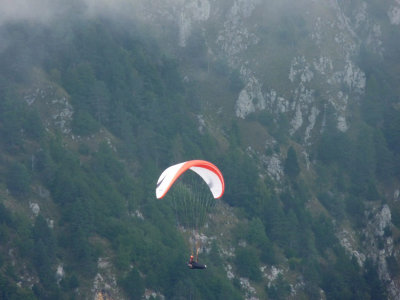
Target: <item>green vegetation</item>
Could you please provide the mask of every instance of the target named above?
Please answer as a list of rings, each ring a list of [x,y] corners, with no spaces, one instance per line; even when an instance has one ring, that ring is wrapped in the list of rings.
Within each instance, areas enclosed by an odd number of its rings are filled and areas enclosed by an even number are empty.
[[[267,176],[259,177],[259,165],[246,153],[238,122],[223,123],[225,137],[219,137],[212,132],[199,133],[197,117],[200,99],[190,84],[183,83],[178,60],[168,57],[152,38],[140,36],[132,23],[132,29],[103,20],[85,20],[77,17],[74,21],[55,28],[51,35],[43,26],[9,25],[1,29],[9,36],[22,36],[0,54],[0,299],[77,299],[77,290],[88,295],[95,276],[100,270],[98,259],[107,255],[112,261],[120,289],[128,299],[140,299],[146,288],[160,292],[168,299],[240,299],[243,295],[238,278],[228,280],[224,263],[232,264],[237,276],[250,278],[270,299],[286,299],[291,293],[291,278],[279,275],[272,285],[266,287],[260,265],[286,265],[293,276],[304,278],[303,292],[306,298],[319,298],[321,288],[329,299],[381,299],[387,296],[371,261],[362,268],[344,252],[335,234],[334,222],[348,221],[356,228],[362,228],[366,222],[364,211],[367,205],[381,201],[384,196],[381,187],[400,179],[400,115],[398,104],[391,98],[393,86],[386,87],[387,103],[374,113],[381,86],[388,75],[369,70],[365,105],[358,110],[352,129],[345,133],[338,130],[328,108],[324,134],[315,140],[311,155],[316,172],[311,179],[306,177],[300,152],[287,133],[288,122],[283,115],[278,126],[266,111],[253,116],[278,142],[285,154],[283,183],[279,187]],[[163,169],[171,163],[196,158],[211,160],[222,169],[227,185],[223,201],[235,209],[241,224],[232,230],[232,238],[237,247],[233,258],[221,261],[217,240],[202,260],[214,263],[205,274],[186,269],[185,262],[190,250],[184,235],[176,227],[176,211],[168,202],[154,199],[155,181]],[[43,85],[42,81],[64,90],[73,108],[70,134],[66,135],[44,120],[48,117],[37,102],[28,106],[24,98],[27,90]],[[305,20],[293,19],[286,27],[283,22],[275,38],[283,45],[294,47],[305,33]],[[229,70],[224,62],[220,61],[211,67],[212,76],[228,78],[230,90],[236,93],[244,86],[238,74]],[[189,41],[189,50],[199,55],[193,63],[203,70],[207,68],[206,51],[201,35]],[[400,267],[395,257],[389,257],[390,273],[397,274]],[[37,217],[28,211],[30,202],[42,202]],[[400,225],[400,210],[398,203],[393,210],[394,226]],[[314,197],[322,206],[311,213],[307,206]],[[40,66],[45,78],[32,78],[32,68]],[[32,289],[21,279],[26,273],[34,278]],[[61,263],[66,275],[58,280],[54,274]],[[20,57],[32,58],[32,62],[20,61]],[[385,234],[392,234],[389,227]]]

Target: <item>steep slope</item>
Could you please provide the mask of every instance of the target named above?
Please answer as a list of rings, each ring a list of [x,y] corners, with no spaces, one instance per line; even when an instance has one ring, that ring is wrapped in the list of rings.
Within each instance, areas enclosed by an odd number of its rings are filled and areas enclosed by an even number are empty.
[[[322,212],[314,200],[318,199],[335,221],[335,232],[348,255],[356,257],[360,266],[370,259],[376,264],[380,279],[385,282],[391,298],[397,298],[399,293],[396,266],[388,272],[389,264],[397,266],[398,256],[397,225],[392,223],[392,214],[397,215],[398,183],[398,156],[393,146],[398,144],[397,130],[398,106],[398,59],[393,54],[399,49],[398,38],[398,1],[354,1],[350,2],[280,1],[206,1],[170,1],[168,14],[176,14],[176,33],[179,49],[175,49],[184,63],[182,67],[189,78],[201,86],[222,86],[223,82],[216,81],[212,74],[219,73],[230,81],[223,94],[200,92],[210,128],[217,126],[213,120],[217,119],[228,127],[233,123],[238,127],[242,150],[258,162],[260,175],[270,176],[284,191],[288,183],[284,178],[288,173],[285,167],[289,146],[294,145],[298,156],[302,177],[310,192],[307,206],[315,215]],[[152,13],[164,20],[166,8]],[[386,228],[385,235],[382,230],[376,231],[375,226]],[[199,68],[193,68],[193,61]]]
[[[1,24],[0,75],[0,221],[0,290],[4,298],[89,298],[99,296],[115,299],[150,297],[212,299],[259,298],[396,299],[399,294],[399,157],[398,51],[398,2],[355,1],[350,2],[280,1],[191,1],[171,0],[167,1],[139,1],[103,6],[89,1],[50,5],[46,21],[32,14],[28,20],[19,18]],[[199,233],[203,245],[201,257],[210,267],[206,273],[192,273],[184,265],[190,246],[188,231],[178,227],[171,204],[155,200],[155,181],[166,165],[194,158],[207,159],[217,164],[225,176],[226,194],[210,216],[204,231]]]

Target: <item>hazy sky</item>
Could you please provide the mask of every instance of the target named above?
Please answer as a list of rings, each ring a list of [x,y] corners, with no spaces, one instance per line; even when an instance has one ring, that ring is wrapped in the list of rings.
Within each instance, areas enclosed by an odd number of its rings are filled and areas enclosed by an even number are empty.
[[[16,21],[23,20],[45,22],[49,20],[53,16],[55,11],[57,11],[57,6],[55,3],[58,1],[44,0],[0,0],[0,25],[6,22],[11,21]]]
[[[88,15],[86,16],[103,15],[123,15],[128,16],[134,13],[134,6],[141,1],[139,0],[0,0],[0,25],[11,21],[23,21],[21,20],[44,23],[51,21],[64,14],[68,13],[72,7],[79,8],[81,13]]]

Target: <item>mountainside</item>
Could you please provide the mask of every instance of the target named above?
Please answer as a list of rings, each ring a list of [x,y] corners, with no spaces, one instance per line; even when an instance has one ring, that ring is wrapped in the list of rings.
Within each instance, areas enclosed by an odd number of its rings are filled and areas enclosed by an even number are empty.
[[[209,0],[81,1],[65,4],[61,0],[45,6],[39,0],[32,11],[17,5],[0,6],[0,148],[0,298],[11,299],[385,299],[400,298],[400,181],[400,92],[399,87],[400,1],[331,1]],[[155,200],[156,181],[162,171],[170,165],[190,159],[206,159],[217,165],[224,175],[226,188],[223,200],[217,200],[201,230],[191,231],[180,224],[170,198]],[[200,258],[209,268],[201,271],[187,269],[186,264],[194,239],[201,241]]]

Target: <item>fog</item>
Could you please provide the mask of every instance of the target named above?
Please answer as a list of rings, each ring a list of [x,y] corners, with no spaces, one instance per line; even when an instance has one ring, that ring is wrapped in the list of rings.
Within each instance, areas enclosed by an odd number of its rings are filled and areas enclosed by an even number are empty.
[[[56,1],[46,0],[2,0],[0,3],[0,25],[10,22],[27,21],[43,22],[47,22],[52,19],[54,15],[58,10],[58,6]]]
[[[57,20],[58,18],[68,16],[68,14],[78,14],[90,17],[102,16],[119,17],[126,17],[133,16],[136,10],[135,8],[142,1],[132,0],[53,0],[0,0],[0,26],[7,23],[24,21],[45,24]]]
[[[134,0],[0,0],[0,54],[2,54],[20,39],[36,39],[34,31],[46,28],[50,30],[51,34],[67,35],[71,27],[75,20],[103,18],[114,20],[121,24],[127,24],[132,27],[132,23],[143,19],[143,13],[150,5],[150,1]],[[31,28],[33,32],[24,37],[20,36],[16,36],[10,31],[10,27],[21,23],[26,29]],[[22,50],[18,48],[18,52],[25,51],[22,59],[28,63],[34,61],[40,64],[40,60],[37,56],[33,58],[30,49]],[[15,50],[8,50],[12,52]]]

